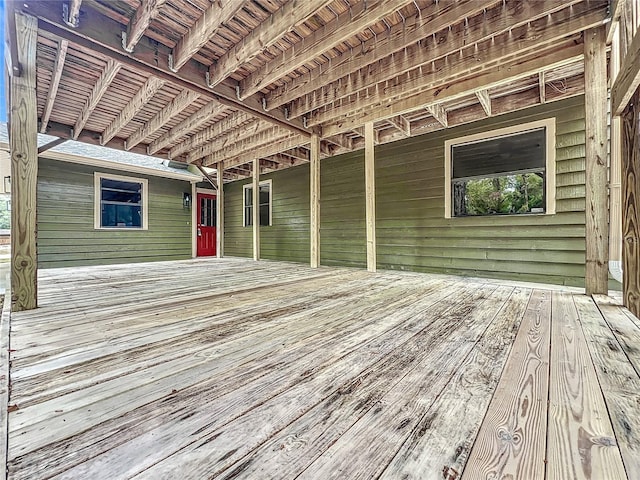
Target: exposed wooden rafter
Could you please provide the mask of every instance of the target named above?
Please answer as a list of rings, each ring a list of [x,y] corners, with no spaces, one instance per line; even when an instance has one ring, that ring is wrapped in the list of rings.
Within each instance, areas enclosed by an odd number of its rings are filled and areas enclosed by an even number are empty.
[[[128,151],[134,146],[138,144],[161,128],[173,117],[179,113],[196,100],[199,95],[193,91],[184,90],[150,120],[127,139],[125,143],[125,147]]]
[[[177,71],[206,44],[219,27],[233,18],[243,7],[243,2],[232,0],[226,0],[222,2],[214,2],[206,9],[189,30],[180,40],[173,50],[171,58],[171,63],[170,67],[173,71]]]
[[[250,139],[238,148],[238,153],[233,155],[226,155],[218,153],[208,156],[203,163],[205,165],[210,165],[218,161],[223,162],[225,169],[229,168],[249,162],[253,157],[261,158],[265,157],[301,146],[309,143],[309,138],[301,135],[290,135],[277,139],[275,138],[266,144],[253,148],[254,143]]]
[[[80,7],[81,9],[82,0],[69,0],[63,9],[64,15],[64,20],[69,26],[73,27],[77,27],[79,25]]]
[[[288,2],[274,13],[269,20],[264,22],[239,43],[235,45],[210,67],[208,79],[209,86],[213,87],[219,84],[240,66],[252,60],[263,51],[270,47],[286,33],[305,21],[320,9],[331,3],[332,0],[306,0]]]
[[[385,120],[393,127],[408,137],[411,136],[411,125],[410,121],[403,116],[399,115],[400,116],[392,117]]]
[[[243,112],[235,112],[203,130],[193,135],[186,140],[177,145],[170,150],[170,157],[175,158],[184,152],[191,151],[197,147],[227,132],[232,131],[241,125],[246,124],[250,121],[255,120],[251,116]]]
[[[447,112],[445,108],[442,104],[433,104],[426,107],[429,112],[443,127],[447,128],[449,125],[448,123]]]
[[[483,90],[479,90],[475,92],[477,98],[483,109],[488,117],[492,116],[491,102],[491,98],[488,90],[484,89]]]
[[[89,98],[87,100],[79,118],[77,120],[73,130],[73,139],[77,140],[80,135],[90,116],[104,95],[120,69],[122,65],[118,62],[110,58],[102,74],[96,83]]]
[[[187,162],[191,163],[199,159],[207,156],[215,152],[222,151],[226,151],[234,146],[240,141],[251,137],[266,131],[274,132],[280,132],[281,130],[272,126],[268,123],[257,120],[253,121],[245,125],[240,129],[235,129],[190,151],[187,155]]]
[[[215,116],[223,112],[227,107],[214,101],[207,104],[201,109],[174,127],[166,134],[151,143],[148,150],[150,154],[154,154],[177,139],[195,130]]]
[[[138,43],[134,52],[124,54],[120,38],[109,32],[122,31],[122,26],[116,21],[106,16],[93,3],[82,7],[86,14],[78,28],[71,28],[61,20],[56,12],[63,4],[62,0],[52,0],[45,2],[33,0],[23,0],[19,6],[41,20],[39,27],[40,31],[58,38],[67,40],[81,47],[108,57],[117,62],[139,72],[157,77],[183,88],[191,89],[205,98],[217,101],[229,107],[246,112],[294,132],[306,135],[311,135],[311,129],[304,126],[303,122],[296,119],[287,119],[283,111],[275,110],[267,113],[260,98],[252,97],[241,101],[237,99],[236,89],[226,84],[221,84],[212,89],[208,88],[205,76],[208,67],[192,60],[188,61],[179,72],[172,72],[169,67],[170,48],[143,36]]]
[[[540,43],[539,34],[551,23],[559,26],[555,38],[569,34],[562,30],[564,22],[572,16],[579,16],[585,7],[576,8],[572,13],[562,11],[554,15],[555,21],[546,17],[556,11],[560,2],[553,2],[527,2],[523,4],[499,6],[491,10],[492,16],[483,23],[481,28],[470,28],[464,23],[456,25],[453,29],[446,28],[434,35],[421,29],[419,33],[428,35],[418,43],[414,43],[390,56],[383,57],[371,64],[357,65],[362,69],[356,70],[346,66],[355,60],[347,60],[344,66],[336,65],[335,61],[330,62],[330,71],[323,72],[321,78],[311,79],[316,69],[309,74],[294,80],[271,94],[267,98],[267,108],[271,104],[277,105],[282,101],[294,101],[289,110],[290,117],[294,118],[368,88],[373,88],[377,84],[413,71],[414,75],[421,76],[421,72],[416,67],[425,66],[424,71],[432,72],[434,62],[465,48],[468,68],[475,68],[482,60],[492,58],[483,50],[484,44],[491,45],[494,39],[501,35],[507,44],[517,38],[520,40],[516,48],[522,48],[529,44]],[[288,95],[275,102],[279,92],[284,95],[283,89],[288,89]],[[603,21],[607,13],[602,9],[596,21]],[[530,26],[531,16],[543,18]],[[324,86],[316,92],[318,80]],[[515,29],[516,34],[512,35],[508,32]],[[522,33],[526,34],[526,38],[519,38]],[[369,52],[362,56],[372,56]],[[477,6],[480,2],[474,2]],[[456,61],[462,60],[456,57]]]
[[[349,116],[340,118],[323,125],[323,135],[328,136],[352,130],[358,127],[370,119],[378,120],[406,113],[436,102],[458,98],[474,93],[480,88],[490,88],[525,77],[535,74],[546,68],[557,68],[576,61],[582,57],[582,44],[573,44],[566,47],[562,46],[556,51],[547,51],[546,55],[533,57],[528,59],[518,59],[503,63],[495,68],[484,71],[480,74],[456,81],[447,90],[445,94],[437,87],[397,100],[385,100],[373,108],[362,111],[357,111]]]
[[[360,31],[375,23],[411,2],[407,0],[389,0],[385,2],[360,2],[334,19],[322,28],[316,31],[292,48],[288,49],[240,82],[240,99],[245,98],[259,91],[279,78],[286,75],[307,63],[311,60],[352,37],[354,31]]]
[[[123,37],[122,41],[123,47],[127,52],[132,52],[135,46],[142,37],[151,22],[158,14],[162,5],[164,4],[166,0],[141,0],[140,6],[138,7],[129,23],[126,32],[123,32]]]
[[[58,53],[56,59],[53,71],[53,75],[43,113],[41,120],[40,132],[45,134],[50,116],[56,99],[65,62],[68,46],[68,41],[62,39],[59,43]]]
[[[538,77],[539,88],[540,100],[541,104],[544,104],[546,101],[546,88],[545,71],[540,71]]]
[[[387,99],[405,96],[413,92],[444,84],[461,75],[470,75],[478,70],[478,65],[508,61],[526,55],[537,55],[544,49],[557,46],[559,40],[588,28],[602,24],[606,17],[606,8],[602,5],[582,16],[574,17],[564,10],[554,16],[550,16],[488,40],[481,44],[468,46],[451,58],[442,59],[427,68],[418,67],[405,74],[403,81],[396,84],[374,88],[366,95],[357,95],[351,101],[341,102],[339,106],[314,112],[309,118],[308,125],[314,126],[322,124],[329,120],[339,118],[354,111],[370,108]],[[291,111],[292,116],[307,112],[309,108],[316,109],[327,101],[330,96],[323,90],[323,95],[315,95],[293,103]],[[360,90],[351,82],[335,87],[344,92],[350,86],[350,93],[355,93]],[[570,10],[576,12],[577,6]]]
[[[308,94],[317,89],[318,81],[327,84],[338,80],[354,72],[416,43],[416,39],[424,38],[455,23],[461,21],[486,7],[483,2],[472,1],[460,4],[452,7],[451,2],[439,2],[422,10],[405,22],[395,25],[384,33],[366,41],[356,50],[359,54],[354,56],[351,51],[343,54],[280,87],[267,95],[266,105],[268,109],[275,108],[290,102],[300,96]]]
[[[108,142],[120,132],[135,116],[144,106],[157,92],[164,84],[165,82],[155,77],[150,77],[107,128],[103,131],[101,143],[104,144]]]

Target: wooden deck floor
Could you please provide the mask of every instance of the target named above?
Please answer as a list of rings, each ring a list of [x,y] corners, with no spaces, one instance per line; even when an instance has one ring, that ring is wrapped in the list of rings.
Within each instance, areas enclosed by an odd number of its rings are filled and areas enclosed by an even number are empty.
[[[40,309],[11,315],[11,386],[8,444],[9,479],[67,478],[72,479],[332,479],[590,479],[599,480],[640,480],[640,321],[606,296],[595,301],[579,294],[479,280],[417,274],[321,268],[317,270],[290,264],[227,259],[43,271],[40,275]]]

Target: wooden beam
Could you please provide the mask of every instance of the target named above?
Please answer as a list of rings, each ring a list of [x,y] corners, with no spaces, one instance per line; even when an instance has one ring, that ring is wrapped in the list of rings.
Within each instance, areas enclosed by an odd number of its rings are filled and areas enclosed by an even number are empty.
[[[436,87],[399,99],[388,99],[381,102],[371,108],[332,120],[322,126],[323,136],[329,136],[348,131],[353,130],[367,121],[375,121],[406,113],[411,112],[437,101],[453,100],[474,93],[480,88],[490,89],[497,86],[536,74],[539,70],[558,68],[579,60],[583,55],[583,48],[581,44],[565,47],[561,46],[555,51],[547,51],[540,56],[521,58],[507,62],[472,76],[458,80],[450,85],[446,90]]]
[[[411,122],[401,115],[397,115],[399,116],[388,118],[386,121],[392,126],[399,131],[405,136],[410,137],[411,135]]]
[[[318,135],[312,135],[311,140],[310,185],[310,264],[312,268],[318,268],[320,265],[320,139]]]
[[[543,104],[546,102],[546,87],[545,72],[541,70],[538,75],[539,87],[540,103]]]
[[[442,104],[433,104],[431,105],[427,105],[426,108],[429,113],[444,127],[447,128],[448,126],[447,112],[445,108]]]
[[[211,90],[208,86],[206,80],[207,67],[193,60],[189,60],[178,72],[172,72],[169,68],[170,48],[144,36],[140,39],[133,52],[124,52],[120,36],[113,33],[122,31],[122,24],[106,16],[97,7],[90,3],[83,7],[83,22],[75,29],[70,27],[61,20],[58,12],[62,10],[63,0],[49,0],[45,2],[38,0],[24,0],[19,3],[18,7],[39,18],[39,32],[46,36],[64,39],[87,50],[113,59],[140,72],[168,81],[176,86],[195,91],[208,100],[214,100],[228,107],[246,112],[296,133],[311,135],[311,129],[306,127],[300,119],[287,119],[283,110],[264,111],[262,98],[254,96],[243,101],[238,100],[235,87],[223,82]]]
[[[607,171],[607,102],[606,37],[605,26],[586,31],[584,36],[585,76],[586,152],[586,265],[586,294],[608,294],[608,210]]]
[[[240,83],[240,98],[243,99],[259,91],[311,61],[317,57],[346,41],[354,36],[354,32],[359,32],[378,22],[411,2],[406,0],[388,0],[383,2],[362,2],[358,3],[333,19],[325,25],[287,50],[281,53],[244,79]]]
[[[281,129],[275,128],[270,124],[257,119],[242,126],[242,128],[233,129],[213,140],[201,146],[196,148],[188,153],[186,159],[188,163],[191,163],[212,154],[216,152],[223,152],[227,149],[232,148],[241,141],[267,131],[272,132],[281,132]]]
[[[374,127],[373,122],[367,122],[364,127],[365,139],[365,204],[367,255],[367,269],[371,272],[375,272],[377,268],[376,253],[376,210],[375,171],[374,134]]]
[[[65,138],[58,138],[45,144],[39,147],[38,147],[37,151],[38,155],[39,155],[69,140]]]
[[[102,144],[106,144],[120,132],[135,116],[157,92],[164,85],[164,81],[154,77],[150,77],[118,115],[103,132],[102,137]]]
[[[196,166],[200,172],[214,189],[218,191],[218,184],[215,179],[213,179],[205,169],[204,167],[200,165],[196,165]]]
[[[475,92],[476,96],[478,99],[480,104],[488,117],[492,116],[491,102],[491,98],[488,90],[484,89],[483,90],[479,90]]]
[[[213,87],[219,84],[242,65],[252,60],[261,53],[272,46],[284,35],[307,20],[319,10],[330,4],[334,0],[292,0],[281,7],[240,42],[235,45],[211,66],[209,70],[208,81],[209,86]]]
[[[77,140],[80,135],[90,116],[104,95],[120,69],[122,65],[118,62],[112,59],[109,59],[100,77],[94,86],[91,94],[85,103],[84,107],[73,129],[73,139]]]
[[[640,29],[635,34],[627,52],[621,60],[622,64],[618,75],[611,90],[612,109],[613,115],[620,115],[627,105],[640,84]]]
[[[231,138],[238,134],[237,141],[229,142],[226,135],[219,138],[225,148],[219,148],[207,156],[204,164],[208,165],[240,155],[246,152],[250,153],[254,149],[290,136],[289,132],[285,131],[276,127],[271,127],[265,130],[261,130],[247,137],[243,137],[243,129],[239,129],[235,132],[230,132]],[[258,158],[263,158],[270,155],[259,155]],[[252,158],[242,163],[251,162]],[[226,169],[230,166],[226,164]]]
[[[217,203],[216,201],[217,209],[217,223],[216,227],[217,235],[217,257],[220,258],[224,257],[224,216],[225,212],[224,203],[224,164],[216,164],[215,169],[216,167],[218,182]]]
[[[610,21],[607,25],[607,44],[611,43],[616,30],[618,30],[618,24],[622,11],[622,5],[627,0],[610,0]]]
[[[58,51],[53,70],[52,77],[41,121],[40,132],[45,134],[47,127],[57,94],[65,62],[69,42],[65,40],[61,40],[59,43]]]
[[[172,143],[179,138],[188,134],[196,130],[205,123],[211,120],[211,118],[221,113],[227,109],[226,106],[215,101],[211,101],[202,108],[192,115],[174,127],[166,134],[151,143],[148,149],[150,154],[154,154],[163,148]]]
[[[440,65],[464,64],[467,70],[477,69],[484,63],[512,56],[523,49],[534,51],[543,43],[552,43],[573,33],[580,32],[593,24],[602,23],[606,16],[606,6],[602,4],[595,8],[589,4],[583,4],[548,15],[532,22],[530,17],[524,17],[517,9],[521,7],[526,10],[521,3],[515,4],[520,26],[512,26],[507,15],[500,15],[498,23],[479,24],[470,29],[465,22],[450,30],[446,29],[435,36],[430,34],[420,42],[333,82],[326,84],[324,74],[316,83],[311,95],[303,95],[299,90],[289,109],[290,118],[295,118],[316,109],[367,89],[402,75],[407,75],[417,88],[425,88],[419,81],[425,73],[430,74],[438,70]],[[554,5],[554,2],[526,2],[538,14],[542,6]],[[387,85],[379,89],[386,93]],[[317,85],[324,85],[319,90]]]
[[[38,166],[37,145],[36,57],[38,21],[33,17],[18,13],[7,21],[15,22],[17,45],[10,47],[17,49],[17,58],[21,66],[21,76],[11,75],[9,88],[11,96],[10,115],[10,144],[12,188],[11,231],[11,308],[13,312],[37,308],[37,246],[36,199]]]
[[[266,105],[268,109],[279,107],[318,89],[318,85],[330,85],[338,80],[347,81],[350,74],[373,66],[373,71],[378,77],[377,81],[383,81],[403,73],[397,68],[393,69],[377,68],[376,63],[382,61],[387,63],[390,55],[406,57],[405,66],[425,64],[454,52],[467,45],[480,42],[498,34],[564,7],[568,3],[558,0],[540,2],[530,2],[501,5],[487,10],[483,17],[477,20],[472,18],[462,26],[450,32],[450,26],[455,25],[483,10],[488,4],[484,2],[475,1],[467,2],[436,2],[413,16],[366,41],[353,52],[348,51],[274,90],[267,95]],[[474,28],[477,22],[481,22],[480,28]],[[362,71],[357,77],[367,76]],[[420,45],[415,44],[421,38]]]
[[[225,169],[244,164],[251,161],[251,156],[262,158],[270,156],[274,154],[283,152],[309,143],[309,138],[301,135],[290,135],[286,137],[278,139],[273,139],[267,144],[253,149],[249,146],[246,146],[243,151],[224,159],[224,155],[219,156],[215,154],[208,157],[203,161],[203,165],[210,165],[223,160]]]
[[[174,71],[180,70],[211,38],[216,31],[224,24],[230,21],[244,6],[244,2],[235,0],[225,0],[222,2],[214,2],[209,6],[189,29],[187,33],[181,38],[173,49],[170,68]]]
[[[127,27],[126,32],[123,32],[122,44],[125,51],[132,52],[135,46],[142,37],[149,26],[150,22],[159,14],[160,8],[165,2],[165,0],[141,0],[141,4],[136,10]]]
[[[179,113],[196,100],[200,96],[196,93],[188,90],[184,90],[179,94],[159,112],[142,127],[130,136],[125,143],[125,149],[129,150],[161,128],[173,117]]]
[[[638,90],[631,99],[622,115],[622,195],[623,199],[622,222],[622,233],[623,287],[624,304],[635,316],[640,317],[640,127],[640,90]]]
[[[260,226],[259,183],[259,177],[260,167],[258,158],[254,158],[252,166],[252,178],[253,182],[252,197],[252,209],[253,243],[253,257],[254,261],[260,261]]]
[[[64,16],[64,20],[66,24],[72,27],[78,27],[79,23],[80,10],[82,2],[82,0],[71,0],[65,5],[66,9],[63,7]]]
[[[171,148],[169,157],[174,158],[185,152],[190,151],[203,144],[222,135],[227,132],[231,131],[244,124],[246,124],[255,118],[244,112],[234,112],[228,116],[199,132],[191,136],[186,140]]]

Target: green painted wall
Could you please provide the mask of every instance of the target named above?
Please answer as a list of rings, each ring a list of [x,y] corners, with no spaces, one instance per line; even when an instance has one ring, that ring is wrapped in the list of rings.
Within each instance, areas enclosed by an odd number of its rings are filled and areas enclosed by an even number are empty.
[[[140,178],[144,176],[124,172],[68,163],[40,158],[39,165],[37,195],[38,237],[38,265],[42,268],[184,259],[191,258],[191,211],[182,207],[182,192],[191,190],[191,185],[187,182],[152,176],[147,176],[149,189],[149,230],[114,231],[94,229],[94,171]]]
[[[308,262],[310,257],[309,248],[309,167],[304,165],[261,176],[261,181],[272,179],[272,226],[261,226],[261,258],[297,262]],[[243,227],[243,186],[252,183],[251,179],[225,184],[225,255],[252,257],[252,227]]]
[[[574,285],[584,285],[585,238],[585,173],[584,98],[576,97],[570,99],[376,147],[376,166],[377,254],[378,268],[446,273]],[[516,216],[444,219],[444,141],[448,139],[556,116],[556,215]],[[364,152],[361,151],[321,160],[321,264],[366,267],[364,180]],[[274,227],[262,227],[261,249],[271,258],[306,262],[308,258],[308,166],[301,166],[264,176],[273,179],[274,203]],[[242,185],[249,181],[225,184],[225,253],[232,256],[251,256],[251,229],[242,227]],[[272,245],[274,239],[295,246],[300,255],[293,255]],[[291,238],[266,234],[271,229],[280,232],[291,232]],[[286,198],[289,206],[278,204],[278,198]]]

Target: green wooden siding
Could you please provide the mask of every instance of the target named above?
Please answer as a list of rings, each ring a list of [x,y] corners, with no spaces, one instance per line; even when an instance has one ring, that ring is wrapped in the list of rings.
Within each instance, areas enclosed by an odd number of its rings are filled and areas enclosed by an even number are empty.
[[[309,169],[307,164],[278,172],[262,175],[260,181],[272,179],[272,226],[261,226],[261,258],[305,263],[309,261],[310,256],[309,245]],[[243,186],[251,183],[251,179],[225,184],[225,255],[248,257],[252,257],[252,227],[243,227]]]
[[[37,198],[38,234],[38,262],[40,268],[123,263],[191,258],[192,246],[191,211],[182,207],[182,193],[192,189],[188,182],[67,163],[41,158],[39,164]],[[148,230],[94,230],[94,171],[110,174],[148,179],[149,197]]]
[[[376,147],[377,268],[467,275],[574,285],[584,285],[585,241],[585,120],[583,96],[570,99]],[[556,116],[556,214],[444,219],[444,142],[448,139],[543,119]],[[321,264],[366,267],[365,203],[364,198],[364,152],[360,151],[321,160]],[[273,227],[263,227],[261,245],[265,258],[308,262],[308,165],[264,176],[273,179],[274,202]],[[242,186],[247,180],[225,185],[225,246],[227,255],[251,256],[251,229],[242,227]],[[276,238],[285,245],[304,243],[300,248],[306,255],[295,256],[272,245]],[[301,228],[291,230],[292,238],[269,234],[269,229],[286,233],[288,223]],[[286,199],[290,206],[278,205],[279,198]]]

